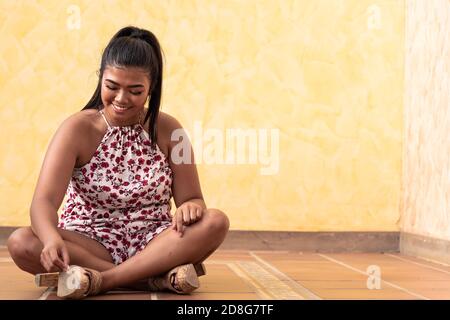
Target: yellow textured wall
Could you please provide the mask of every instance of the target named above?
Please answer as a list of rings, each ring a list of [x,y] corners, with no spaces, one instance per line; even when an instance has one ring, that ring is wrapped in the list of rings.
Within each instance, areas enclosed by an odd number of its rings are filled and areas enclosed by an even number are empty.
[[[24,225],[29,223],[28,210],[41,164],[49,141],[62,120],[81,109],[93,92],[101,51],[114,33],[121,27],[131,24],[152,30],[159,38],[165,53],[166,63],[162,110],[176,116],[190,133],[194,144],[204,146],[199,171],[207,204],[227,211],[231,221],[231,229],[311,231],[398,231],[401,166],[401,151],[404,44],[404,1],[385,0],[209,1],[4,1],[0,3],[2,38],[0,46],[0,143],[1,153],[0,176],[0,225]],[[210,164],[212,141],[223,146],[227,140],[219,140],[228,130],[237,128],[258,132],[275,129],[279,139],[267,152],[275,156],[268,160],[260,156],[262,144],[243,148],[259,157],[229,164],[220,164],[220,155]]]
[[[407,232],[446,240],[450,240],[450,112],[449,108],[450,104],[450,43],[449,39],[450,21],[450,2],[446,0],[410,0],[407,4],[406,35],[405,77],[404,164],[401,221],[401,230]]]

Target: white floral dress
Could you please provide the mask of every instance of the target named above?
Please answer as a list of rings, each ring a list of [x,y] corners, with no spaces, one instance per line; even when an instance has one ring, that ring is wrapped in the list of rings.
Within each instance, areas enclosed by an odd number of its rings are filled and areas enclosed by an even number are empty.
[[[110,253],[115,264],[121,263],[145,248],[148,242],[171,225],[171,207],[170,200],[172,196],[172,172],[167,159],[156,143],[153,149],[148,134],[140,124],[125,126],[110,126],[102,110],[100,112],[108,127],[107,131],[90,161],[82,167],[75,168],[66,193],[68,197],[58,223],[59,228],[80,233],[100,242]]]

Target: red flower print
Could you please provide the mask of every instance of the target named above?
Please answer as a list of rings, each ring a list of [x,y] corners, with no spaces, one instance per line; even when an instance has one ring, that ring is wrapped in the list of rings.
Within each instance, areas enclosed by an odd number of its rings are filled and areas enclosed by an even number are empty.
[[[161,176],[159,179],[159,182],[163,182],[165,180],[165,176]]]
[[[127,164],[128,162],[128,165],[132,166],[135,162],[133,159],[129,159],[131,160],[128,160]]]
[[[107,186],[102,186],[102,190],[106,192],[112,191],[111,190],[111,188]]]
[[[101,164],[100,164],[102,168],[108,168],[109,166],[110,165],[106,162],[101,162]]]
[[[160,155],[156,155],[153,159],[154,161],[158,161],[161,160],[161,156]]]
[[[139,150],[135,150],[137,151],[135,152],[137,156],[141,156],[142,154],[143,153]],[[140,157],[140,159],[141,159],[141,158]],[[143,160],[143,159],[142,158],[142,160]]]

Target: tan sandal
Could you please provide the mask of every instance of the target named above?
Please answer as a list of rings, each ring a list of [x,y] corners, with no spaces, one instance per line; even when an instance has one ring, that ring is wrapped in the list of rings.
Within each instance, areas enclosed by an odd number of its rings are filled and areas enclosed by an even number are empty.
[[[36,286],[57,287],[57,296],[66,299],[82,299],[88,296],[100,294],[100,290],[102,281],[101,273],[95,270],[81,267],[73,265],[74,266],[69,266],[68,270],[64,272],[48,273],[37,274],[35,277]]]
[[[197,289],[200,285],[198,277],[206,274],[206,269],[203,263],[195,264],[196,265],[190,264],[181,265],[174,268],[161,277],[153,277],[148,279],[148,284],[150,291],[160,291],[166,289],[170,290],[179,294],[188,294]]]

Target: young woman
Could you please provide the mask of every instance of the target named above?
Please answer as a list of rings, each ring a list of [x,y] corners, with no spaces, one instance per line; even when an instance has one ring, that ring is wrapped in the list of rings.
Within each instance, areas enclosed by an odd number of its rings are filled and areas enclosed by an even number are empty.
[[[37,284],[43,286],[58,286],[57,295],[64,298],[80,298],[105,292],[116,287],[129,287],[152,290],[168,289],[178,293],[189,293],[199,287],[198,276],[205,274],[203,262],[223,242],[229,227],[229,220],[221,210],[207,208],[204,201],[193,156],[187,161],[179,161],[171,150],[181,141],[171,141],[172,131],[182,129],[178,121],[169,115],[159,111],[161,99],[163,64],[159,42],[150,31],[133,27],[124,27],[113,36],[102,55],[97,88],[87,105],[79,112],[66,119],[57,130],[47,150],[30,208],[31,227],[17,229],[10,237],[7,244],[10,254],[19,268],[36,276]],[[59,220],[57,213],[65,193],[68,197]],[[172,217],[170,202],[172,195],[177,208]],[[185,135],[182,143],[189,143]]]

